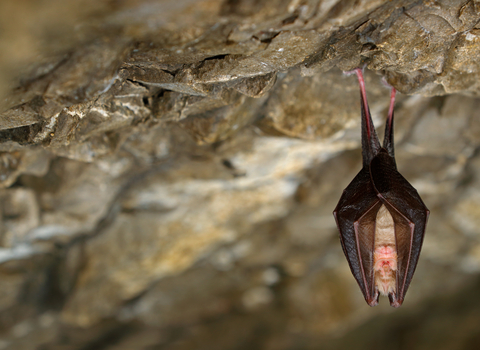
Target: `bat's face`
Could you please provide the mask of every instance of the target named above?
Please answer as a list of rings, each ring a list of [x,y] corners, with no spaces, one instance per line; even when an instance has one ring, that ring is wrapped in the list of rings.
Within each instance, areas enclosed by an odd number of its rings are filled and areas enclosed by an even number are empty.
[[[352,272],[360,287],[368,304],[372,306],[378,305],[379,294],[388,296],[392,306],[398,307],[403,303],[404,297],[414,273],[419,256],[429,212],[417,192],[397,170],[394,156],[393,137],[393,105],[395,92],[393,88],[383,147],[379,142],[369,112],[362,73],[359,69],[355,71],[359,78],[361,90],[362,116],[362,143],[363,167],[344,191],[334,212],[344,252]]]
[[[392,216],[384,205],[382,205],[376,215],[375,227],[374,250],[374,260],[373,258],[375,288],[383,295],[387,296],[391,293],[395,294],[396,290],[397,251],[395,237],[394,221]]]

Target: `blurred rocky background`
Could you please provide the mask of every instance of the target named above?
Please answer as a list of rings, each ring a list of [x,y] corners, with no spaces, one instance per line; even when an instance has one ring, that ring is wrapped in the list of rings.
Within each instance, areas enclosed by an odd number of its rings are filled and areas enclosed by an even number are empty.
[[[0,349],[82,350],[165,349],[233,350],[248,349],[289,350],[330,349],[478,349],[480,342],[480,15],[480,1],[322,0],[44,0],[0,1],[0,199]],[[400,91],[396,106],[397,163],[400,171],[417,188],[431,212],[420,262],[403,306],[395,310],[384,297],[375,309],[367,306],[342,253],[332,213],[342,191],[360,169],[360,107],[357,80],[341,73],[364,64],[372,115],[380,131],[385,123],[390,91],[381,83],[383,77]]]

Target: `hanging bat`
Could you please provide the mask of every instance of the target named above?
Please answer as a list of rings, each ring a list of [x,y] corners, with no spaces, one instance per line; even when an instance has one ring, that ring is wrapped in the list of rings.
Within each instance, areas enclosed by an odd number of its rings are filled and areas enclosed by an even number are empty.
[[[380,145],[370,114],[366,93],[364,80],[361,69],[355,69],[360,87],[363,168],[345,189],[333,213],[340,233],[341,244],[351,270],[363,293],[367,303],[371,306],[377,305],[380,294],[388,296],[392,307],[401,306],[418,262],[429,212],[418,193],[397,170],[394,154],[393,130],[395,89],[392,90],[383,146]]]

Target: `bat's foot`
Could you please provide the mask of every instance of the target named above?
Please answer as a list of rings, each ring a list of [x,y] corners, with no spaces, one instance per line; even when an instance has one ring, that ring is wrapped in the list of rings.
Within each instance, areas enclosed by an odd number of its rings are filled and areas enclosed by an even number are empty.
[[[355,68],[355,69],[348,71],[343,71],[343,74],[347,76],[355,74],[363,74],[364,69],[365,71],[366,64],[363,65],[363,66]]]
[[[367,108],[366,101],[366,96],[365,83],[363,73],[363,72],[365,66],[361,68],[357,68],[353,70],[349,71],[344,71],[343,73],[348,76],[351,75],[356,74],[358,79],[361,91],[363,101],[364,100],[365,107],[363,108]]]
[[[360,68],[356,68],[356,69],[348,71],[343,71],[343,74],[347,76],[348,76],[352,75],[357,74],[357,70],[361,70]]]
[[[393,88],[387,81],[385,77],[385,75],[381,80],[383,86],[389,89]]]
[[[389,124],[393,123],[393,118],[395,99],[396,93],[396,89],[393,87],[391,87],[391,92],[389,109],[388,114],[388,122]]]
[[[383,77],[381,81],[383,86],[392,90],[391,93],[391,101],[390,105],[393,106],[395,99],[396,89],[388,83],[385,77]]]
[[[343,71],[343,74],[347,76],[349,76],[355,74],[359,75],[359,74],[363,76],[363,72],[366,65],[362,66],[364,67],[359,67],[349,71]]]

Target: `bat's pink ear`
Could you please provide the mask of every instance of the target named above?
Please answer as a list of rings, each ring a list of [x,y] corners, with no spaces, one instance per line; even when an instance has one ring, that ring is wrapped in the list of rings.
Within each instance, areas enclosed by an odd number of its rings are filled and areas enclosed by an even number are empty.
[[[371,300],[366,300],[368,305],[372,307],[377,306],[379,302],[380,293],[377,291],[375,291],[375,294]]]
[[[397,308],[401,306],[403,302],[403,300],[398,300],[395,295],[394,293],[389,293],[388,298],[389,296],[390,305],[393,307]]]

